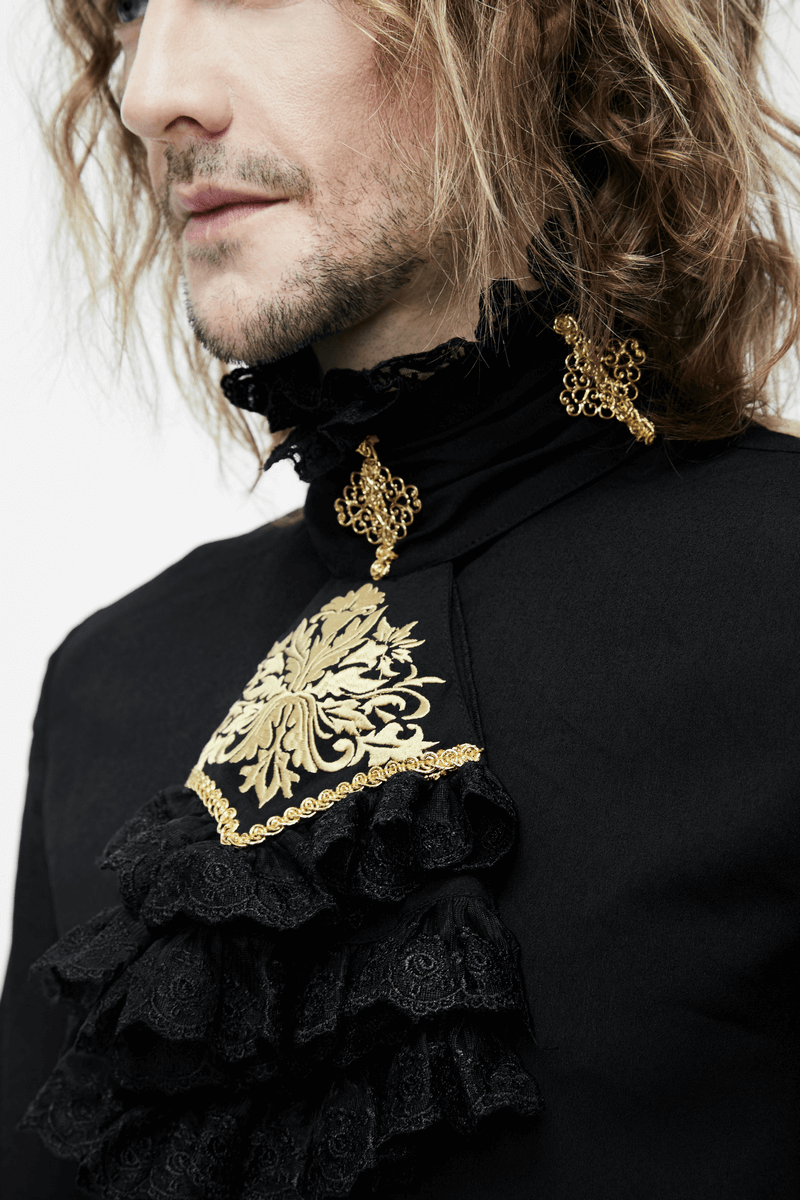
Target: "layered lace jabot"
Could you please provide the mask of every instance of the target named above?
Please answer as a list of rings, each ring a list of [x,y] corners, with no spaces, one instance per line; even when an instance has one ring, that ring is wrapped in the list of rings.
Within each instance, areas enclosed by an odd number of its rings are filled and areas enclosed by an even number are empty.
[[[69,932],[36,965],[53,997],[68,1004],[74,1016],[69,1044],[26,1115],[54,1154],[77,1160],[77,1186],[105,1200],[322,1200],[387,1193],[400,1162],[413,1161],[438,1125],[469,1134],[494,1113],[533,1118],[542,1102],[522,1055],[532,1040],[516,940],[501,919],[494,895],[499,870],[515,846],[516,806],[486,762],[478,715],[460,678],[463,649],[451,624],[451,568],[442,566],[375,586],[362,578],[330,579],[273,645],[264,645],[238,695],[220,697],[220,722],[187,770],[187,786],[169,786],[145,803],[111,840],[101,864],[118,876],[120,902]]]

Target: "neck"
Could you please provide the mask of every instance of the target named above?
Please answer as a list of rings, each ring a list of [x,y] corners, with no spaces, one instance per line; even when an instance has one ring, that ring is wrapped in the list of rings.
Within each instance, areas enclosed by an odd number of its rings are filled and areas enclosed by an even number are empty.
[[[435,264],[430,261],[403,287],[389,297],[380,308],[359,322],[315,342],[312,348],[324,374],[335,368],[359,370],[369,369],[376,364],[398,356],[425,352],[455,337],[472,342],[479,317],[479,303],[472,288],[468,297],[452,285],[452,279]],[[533,291],[539,286],[526,274],[516,281],[524,291]]]
[[[535,284],[524,292],[508,276],[495,281],[480,297],[478,322],[469,338],[457,333],[458,325],[450,324],[453,336],[430,346],[431,333],[420,330],[416,348],[393,354],[401,342],[396,324],[392,341],[381,352],[377,337],[370,339],[369,367],[340,365],[355,358],[325,356],[324,367],[309,345],[282,360],[237,368],[222,378],[222,389],[232,405],[266,417],[272,430],[290,432],[272,446],[267,465],[292,457],[302,480],[312,481],[349,459],[367,434],[374,434],[396,448],[419,428],[435,433],[483,412],[517,383],[530,368],[540,375],[542,354],[555,338],[562,376],[565,342],[553,332],[550,308],[556,297],[549,294],[541,305],[530,301],[530,293],[539,290]],[[343,349],[340,337],[328,345]]]

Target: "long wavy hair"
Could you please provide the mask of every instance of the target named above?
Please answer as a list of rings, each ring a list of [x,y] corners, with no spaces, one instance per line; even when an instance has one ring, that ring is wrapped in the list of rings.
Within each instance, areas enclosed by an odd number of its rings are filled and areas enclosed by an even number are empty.
[[[636,334],[658,379],[653,417],[660,434],[699,441],[729,436],[770,408],[768,381],[774,365],[797,341],[800,328],[800,270],[788,219],[797,196],[800,125],[775,109],[762,88],[763,0],[396,0],[359,0],[359,24],[374,37],[380,74],[390,86],[401,72],[423,68],[433,84],[436,119],[432,151],[432,231],[450,230],[458,246],[458,286],[475,294],[497,274],[497,264],[517,263],[525,247],[535,277],[564,291],[565,302],[599,354],[614,335]],[[121,354],[137,329],[137,291],[147,277],[160,282],[169,362],[189,399],[202,407],[218,431],[225,428],[257,449],[258,432],[224,401],[218,386],[219,367],[195,341],[184,320],[178,254],[152,196],[142,144],[123,126],[112,80],[119,48],[114,36],[115,0],[48,0],[55,29],[69,52],[69,80],[42,123],[63,184],[66,221],[85,259],[93,296],[111,316]]]

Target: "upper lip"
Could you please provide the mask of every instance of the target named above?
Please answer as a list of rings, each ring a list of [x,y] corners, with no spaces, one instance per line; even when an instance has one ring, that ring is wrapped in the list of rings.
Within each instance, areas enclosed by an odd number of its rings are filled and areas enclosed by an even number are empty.
[[[281,198],[260,193],[230,188],[206,187],[202,188],[174,189],[175,204],[180,214],[205,212],[230,205],[246,203],[267,203],[276,201]]]

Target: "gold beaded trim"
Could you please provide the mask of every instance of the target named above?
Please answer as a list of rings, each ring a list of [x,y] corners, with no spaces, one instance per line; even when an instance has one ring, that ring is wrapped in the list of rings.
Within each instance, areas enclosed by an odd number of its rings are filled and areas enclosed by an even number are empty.
[[[602,357],[598,355],[571,315],[559,315],[554,322],[554,330],[573,348],[566,360],[566,368],[560,400],[569,415],[598,416],[605,419],[615,418],[625,424],[637,440],[652,444],[656,433],[654,425],[640,414],[633,403],[638,397],[638,385],[641,375],[640,367],[647,358],[637,339],[614,340]]]
[[[470,744],[460,744],[450,749],[427,752],[420,756],[397,761],[393,760],[355,775],[351,781],[339,783],[336,788],[323,790],[317,798],[305,798],[299,806],[291,806],[281,815],[274,815],[263,824],[254,824],[247,833],[238,833],[237,810],[230,805],[212,779],[201,770],[194,767],[185,784],[196,793],[217,823],[217,829],[222,844],[243,847],[262,842],[302,819],[329,808],[340,799],[361,789],[377,787],[399,773],[413,771],[433,780],[471,761],[479,761],[483,749]]]

